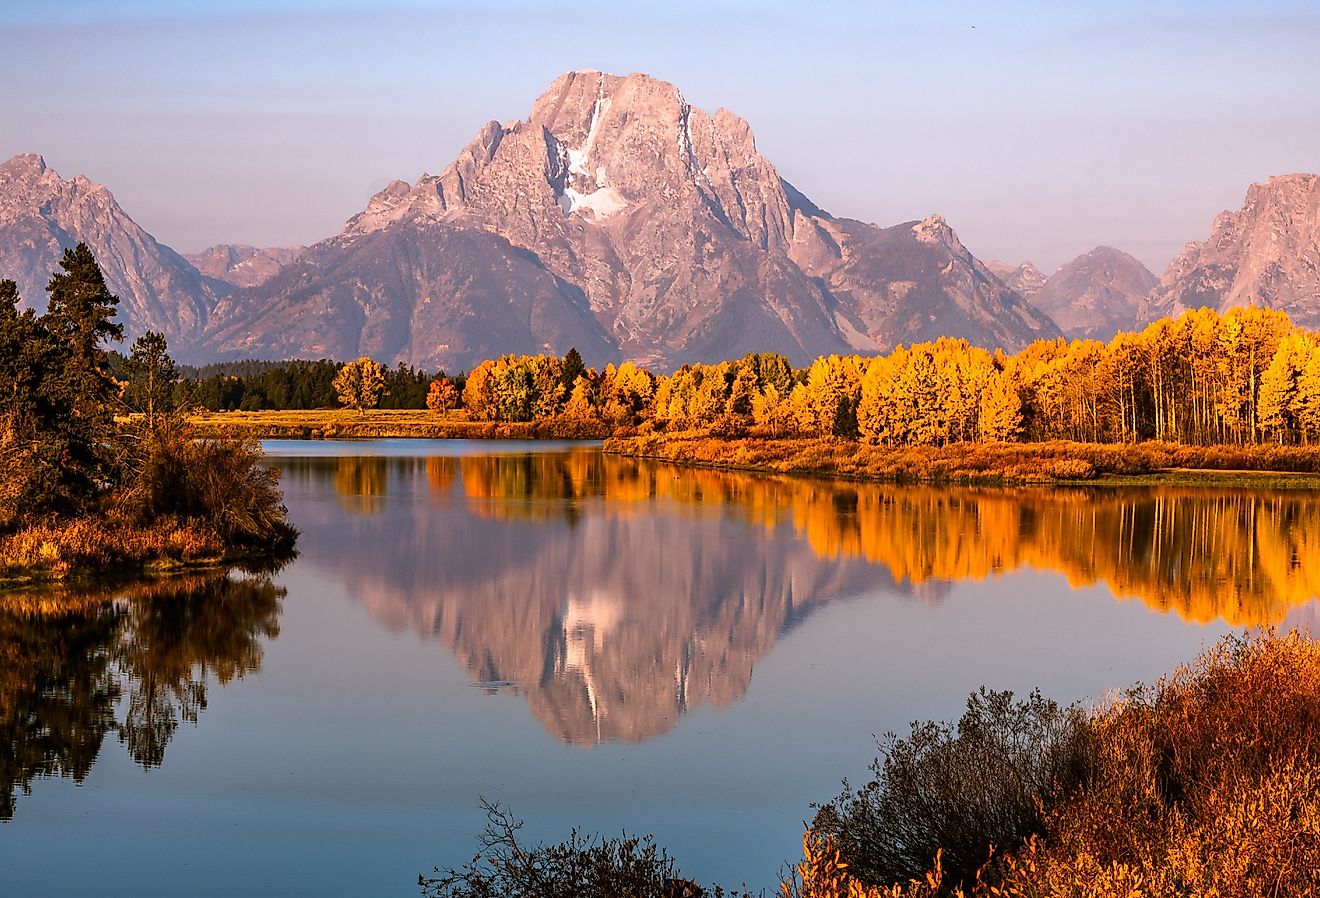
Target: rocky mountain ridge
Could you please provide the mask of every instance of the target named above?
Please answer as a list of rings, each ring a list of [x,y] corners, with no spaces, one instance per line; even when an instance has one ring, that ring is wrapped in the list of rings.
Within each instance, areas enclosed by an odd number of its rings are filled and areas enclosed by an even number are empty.
[[[298,341],[338,355],[365,354],[457,369],[520,345],[558,353],[575,344],[592,364],[626,358],[665,369],[689,361],[715,361],[755,351],[780,351],[799,365],[824,353],[885,350],[899,343],[950,335],[1011,349],[1059,331],[971,255],[940,216],[887,229],[828,215],[791,186],[758,151],[748,123],[726,109],[710,114],[689,105],[674,85],[646,76],[573,71],[559,78],[534,104],[526,121],[489,122],[440,174],[388,185],[335,237],[316,245],[278,278],[222,302],[208,336],[210,349],[227,356],[280,353]],[[507,293],[516,323],[493,306]],[[438,244],[448,251],[443,265],[433,257]],[[469,271],[466,277],[448,278],[450,267]]]
[[[120,313],[129,340],[148,330],[163,332],[184,358],[190,356],[220,296],[228,292],[227,284],[205,277],[183,257],[151,236],[124,212],[108,189],[81,176],[65,179],[47,165],[40,155],[21,154],[0,165],[0,276],[16,280],[24,306],[44,310],[46,286],[65,249],[86,241],[100,262],[109,288],[120,297]]]
[[[184,258],[204,275],[236,287],[253,287],[265,282],[300,254],[304,248],[300,246],[259,248],[244,244],[221,244],[209,247],[198,253],[183,254]]]
[[[1295,323],[1308,328],[1320,328],[1320,175],[1300,173],[1274,177],[1250,186],[1240,211],[1225,211],[1215,218],[1208,239],[1192,243],[1172,262],[1138,314],[1142,323],[1202,306],[1222,311],[1238,306],[1266,305],[1287,312]]]
[[[1273,305],[1306,327],[1320,327],[1320,176],[1295,173],[1250,186],[1243,209],[1218,216],[1208,240],[1190,244],[1158,280],[1132,257],[1103,246],[1070,262],[1048,278],[1032,265],[983,262],[969,251],[941,215],[885,228],[828,214],[789,183],[758,150],[749,124],[730,111],[692,108],[674,85],[646,76],[581,71],[564,74],[534,103],[526,120],[488,123],[441,173],[388,184],[337,235],[305,249],[219,245],[186,258],[156,241],[124,212],[107,189],[82,177],[63,179],[35,155],[19,155],[0,166],[0,275],[16,279],[26,304],[44,307],[44,288],[63,248],[86,241],[101,261],[131,338],[149,329],[163,331],[181,360],[361,355],[456,371],[501,353],[561,352],[576,345],[591,364],[629,359],[661,369],[764,351],[782,352],[798,365],[826,352],[884,352],[896,345],[948,335],[1013,350],[1039,337],[1066,335],[1108,339],[1114,332],[1198,306]]]
[[[1031,302],[1052,318],[1068,337],[1110,341],[1119,330],[1133,330],[1141,305],[1159,280],[1142,263],[1130,255],[1108,246],[1100,246],[1064,264],[1031,295]]]
[[[1029,300],[1047,282],[1047,276],[1029,261],[1016,265],[996,260],[987,260],[985,266],[1010,289]]]

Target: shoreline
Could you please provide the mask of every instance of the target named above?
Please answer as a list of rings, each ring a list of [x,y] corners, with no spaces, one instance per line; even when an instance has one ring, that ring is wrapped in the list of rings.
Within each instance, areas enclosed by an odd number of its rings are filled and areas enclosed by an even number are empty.
[[[876,447],[845,440],[797,438],[775,440],[758,437],[723,439],[701,432],[606,438],[602,451],[623,457],[642,458],[697,468],[866,482],[958,485],[987,487],[1028,485],[1068,487],[1191,486],[1250,489],[1320,490],[1320,451],[1297,447],[1192,447],[1169,444],[1090,444],[1054,443],[957,444],[941,447]],[[1244,459],[1256,462],[1256,467],[1240,464]]]
[[[8,593],[59,585],[97,585],[220,569],[245,568],[256,570],[278,564],[285,554],[279,547],[248,549],[226,544],[216,533],[171,521],[152,527],[131,527],[91,518],[82,518],[60,524],[28,527],[0,539],[0,592]]]
[[[602,422],[557,418],[547,418],[524,422],[473,421],[458,413],[441,414],[424,410],[376,410],[363,413],[339,409],[289,411],[213,412],[188,416],[188,422],[196,436],[205,439],[248,437],[259,439],[314,440],[321,439],[523,439],[567,439],[600,440],[611,436],[614,429]]]

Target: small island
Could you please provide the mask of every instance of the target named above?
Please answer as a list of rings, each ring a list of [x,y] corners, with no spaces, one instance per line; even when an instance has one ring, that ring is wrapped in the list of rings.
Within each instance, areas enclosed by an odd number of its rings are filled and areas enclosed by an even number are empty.
[[[13,281],[0,281],[0,472],[0,584],[9,585],[84,576],[159,571],[277,557],[291,551],[298,533],[288,522],[278,484],[279,472],[264,466],[256,440],[198,440],[172,401],[178,374],[162,336],[149,332],[134,343],[120,380],[113,376],[107,342],[123,339],[123,327],[114,320],[118,299],[107,288],[99,265],[85,243],[66,251],[50,282],[45,314],[18,310],[19,294]]]

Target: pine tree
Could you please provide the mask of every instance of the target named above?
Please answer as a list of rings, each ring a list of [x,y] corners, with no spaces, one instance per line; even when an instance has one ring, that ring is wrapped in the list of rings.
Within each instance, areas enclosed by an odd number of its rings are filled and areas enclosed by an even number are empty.
[[[112,479],[114,432],[113,413],[120,387],[108,372],[109,357],[103,342],[122,339],[123,327],[113,320],[119,298],[109,292],[98,264],[87,245],[80,243],[75,249],[66,250],[59,264],[63,271],[54,274],[47,288],[49,297],[47,311],[40,319],[39,347],[45,371],[36,392],[37,419],[34,423],[35,463],[32,492],[33,510],[78,514],[87,510]]]
[[[131,348],[127,371],[129,379],[126,393],[130,406],[146,414],[148,427],[155,430],[158,415],[167,414],[173,411],[174,386],[179,382],[179,373],[176,365],[168,353],[167,341],[162,334],[149,331],[135,341]]]

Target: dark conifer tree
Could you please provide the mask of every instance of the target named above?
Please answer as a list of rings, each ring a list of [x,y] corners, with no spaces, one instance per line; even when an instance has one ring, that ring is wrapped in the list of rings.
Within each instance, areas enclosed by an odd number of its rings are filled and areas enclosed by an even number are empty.
[[[563,359],[563,368],[561,378],[561,382],[567,391],[571,391],[579,376],[587,374],[587,368],[582,357],[576,348],[572,347],[565,355]]]
[[[168,352],[167,341],[162,334],[149,331],[133,343],[126,367],[126,373],[128,378],[127,397],[130,407],[147,415],[148,428],[155,429],[158,416],[170,414],[174,407],[174,388],[179,379],[178,369]]]
[[[44,332],[45,374],[39,389],[43,418],[36,423],[37,450],[44,475],[33,498],[43,510],[76,514],[87,507],[107,481],[110,474],[110,445],[113,440],[113,413],[120,387],[108,372],[109,358],[104,341],[122,339],[123,327],[113,320],[119,299],[107,289],[100,267],[88,247],[82,243],[65,253],[59,264],[63,271],[54,274],[48,286],[49,301],[46,314],[39,319]]]

